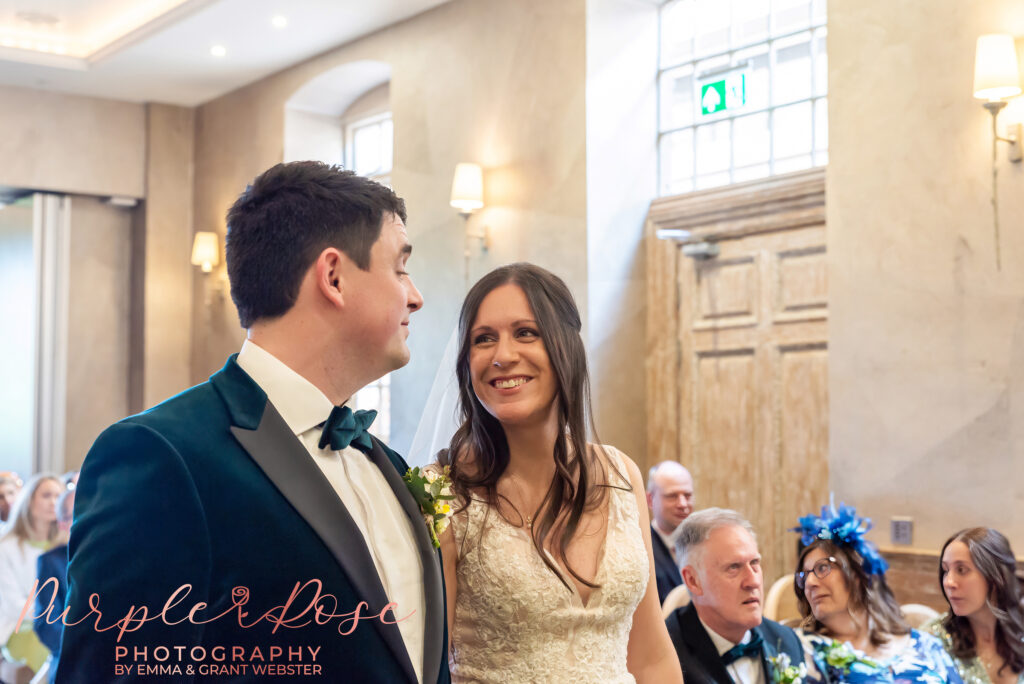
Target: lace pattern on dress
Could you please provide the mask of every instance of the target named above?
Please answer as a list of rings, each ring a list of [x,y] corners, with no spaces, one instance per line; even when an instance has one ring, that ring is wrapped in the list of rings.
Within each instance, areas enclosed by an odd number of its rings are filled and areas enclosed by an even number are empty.
[[[570,592],[539,557],[527,529],[512,526],[483,502],[475,499],[453,521],[457,547],[460,551],[457,566],[457,590],[451,664],[453,682],[571,682],[575,684],[598,681],[619,684],[634,682],[626,667],[627,646],[634,612],[646,590],[650,571],[634,492],[611,486],[608,498],[608,528],[595,580],[602,587],[592,590],[585,606],[570,579]],[[626,472],[621,456],[615,448],[603,447],[620,472]]]

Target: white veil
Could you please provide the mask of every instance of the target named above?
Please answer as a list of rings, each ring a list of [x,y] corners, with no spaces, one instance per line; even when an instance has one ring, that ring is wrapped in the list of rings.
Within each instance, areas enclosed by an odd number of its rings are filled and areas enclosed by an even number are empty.
[[[459,344],[458,326],[449,337],[421,417],[406,458],[410,466],[422,466],[436,461],[436,456],[439,451],[448,447],[453,436],[459,425],[459,394],[456,373],[456,363]]]

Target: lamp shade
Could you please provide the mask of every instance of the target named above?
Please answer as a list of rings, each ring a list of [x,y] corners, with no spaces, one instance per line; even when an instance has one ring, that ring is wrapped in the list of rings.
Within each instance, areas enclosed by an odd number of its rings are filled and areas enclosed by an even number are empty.
[[[974,97],[979,99],[996,100],[1013,97],[1021,93],[1017,56],[1013,36],[1003,34],[988,34],[980,36],[977,41],[974,82]]]
[[[219,250],[218,237],[215,232],[197,232],[194,237],[193,248],[191,258],[191,265],[201,266],[203,272],[210,273],[213,266],[219,264]]]
[[[461,212],[468,213],[483,207],[483,189],[482,170],[479,164],[471,163],[457,163],[453,181],[450,204]]]

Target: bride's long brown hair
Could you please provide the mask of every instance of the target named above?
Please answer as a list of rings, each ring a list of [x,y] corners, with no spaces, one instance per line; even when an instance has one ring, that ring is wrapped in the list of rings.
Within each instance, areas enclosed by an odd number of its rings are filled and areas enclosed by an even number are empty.
[[[571,575],[582,584],[595,589],[598,585],[579,575],[567,561],[566,550],[585,512],[602,506],[607,496],[606,474],[592,450],[587,447],[587,434],[592,434],[590,390],[586,356],[581,336],[581,318],[571,292],[559,277],[540,267],[527,263],[515,263],[494,269],[471,288],[462,306],[459,322],[460,345],[456,365],[460,401],[461,423],[447,451],[442,451],[438,458],[442,465],[450,465],[454,490],[466,507],[474,493],[481,495],[488,505],[502,515],[498,499],[503,499],[520,516],[519,525],[524,524],[523,515],[507,498],[497,492],[497,483],[507,468],[510,457],[508,443],[500,422],[483,406],[473,390],[469,359],[472,343],[470,333],[483,299],[497,287],[513,283],[523,291],[532,310],[553,371],[557,380],[558,434],[565,437],[556,440],[553,452],[555,473],[547,493],[534,515],[544,508],[544,514],[532,527],[531,534],[535,548],[546,565],[569,588],[554,564],[543,551],[545,542],[557,524],[562,529],[556,543],[559,558]],[[629,482],[609,460],[609,466],[630,490]]]

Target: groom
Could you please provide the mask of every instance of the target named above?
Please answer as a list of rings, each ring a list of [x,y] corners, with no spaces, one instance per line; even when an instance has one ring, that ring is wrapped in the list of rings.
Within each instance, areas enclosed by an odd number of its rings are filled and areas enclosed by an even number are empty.
[[[226,256],[231,292],[248,339],[210,380],[109,428],[97,439],[82,468],[70,545],[69,599],[57,682],[108,682],[163,675],[176,682],[197,679],[261,680],[265,675],[286,675],[302,681],[405,682],[411,684],[448,682],[446,621],[439,557],[431,545],[422,515],[402,480],[406,462],[365,431],[372,416],[341,407],[358,389],[408,362],[409,318],[424,302],[406,270],[411,249],[404,224],[405,204],[387,187],[318,161],[275,165],[253,181],[229,211]]]

